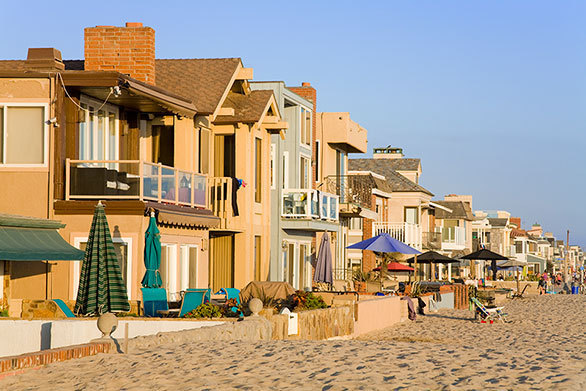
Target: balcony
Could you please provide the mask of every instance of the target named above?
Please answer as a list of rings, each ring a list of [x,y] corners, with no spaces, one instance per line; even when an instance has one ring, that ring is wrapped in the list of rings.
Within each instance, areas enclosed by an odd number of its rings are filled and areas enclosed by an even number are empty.
[[[325,191],[330,193],[339,195],[339,200],[344,209],[347,210],[351,209],[351,205],[356,205],[362,208],[371,209],[372,183],[369,176],[363,175],[343,175],[337,176],[333,175],[326,177],[320,186]]]
[[[418,250],[422,250],[422,229],[418,224],[385,222],[373,222],[373,233],[375,236],[381,233],[387,233],[392,237]]]
[[[325,112],[319,114],[317,123],[318,131],[323,133],[324,140],[334,147],[341,149],[349,153],[367,153],[367,131],[361,126],[350,118],[349,112]]]
[[[207,176],[193,172],[153,163],[136,160],[76,160],[66,159],[66,200],[77,200],[92,199],[115,200],[115,199],[149,201],[193,207],[207,208]]]
[[[282,191],[281,206],[281,217],[288,219],[317,219],[337,222],[339,218],[338,211],[339,196],[311,189],[286,189]]]
[[[465,249],[466,245],[465,227],[442,227],[441,230],[442,250],[461,250]]]
[[[430,250],[441,250],[442,247],[441,234],[440,232],[423,232],[422,237],[422,243],[423,249]]]

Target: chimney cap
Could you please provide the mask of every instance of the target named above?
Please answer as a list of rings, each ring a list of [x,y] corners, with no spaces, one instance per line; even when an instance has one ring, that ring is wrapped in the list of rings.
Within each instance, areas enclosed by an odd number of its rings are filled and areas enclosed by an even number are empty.
[[[310,87],[311,85],[311,83],[309,82],[302,82],[302,87]]]
[[[64,70],[65,68],[62,60],[62,56],[60,51],[54,48],[29,48],[28,50],[27,59],[25,63],[27,68],[33,70],[41,71]]]
[[[143,23],[139,22],[126,22],[126,26],[127,28],[130,27],[143,27]]]

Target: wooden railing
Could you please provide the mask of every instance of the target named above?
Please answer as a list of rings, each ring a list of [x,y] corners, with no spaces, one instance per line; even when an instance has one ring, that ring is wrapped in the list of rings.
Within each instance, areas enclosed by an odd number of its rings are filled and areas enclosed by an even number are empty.
[[[228,221],[233,216],[232,197],[233,179],[229,177],[212,177],[208,179],[208,193],[209,207],[216,217],[220,218],[220,229],[228,229],[229,225]]]
[[[385,222],[373,222],[373,234],[377,235],[384,232],[387,233],[392,237],[406,244],[419,250],[422,250],[422,232],[421,228],[418,224]]]

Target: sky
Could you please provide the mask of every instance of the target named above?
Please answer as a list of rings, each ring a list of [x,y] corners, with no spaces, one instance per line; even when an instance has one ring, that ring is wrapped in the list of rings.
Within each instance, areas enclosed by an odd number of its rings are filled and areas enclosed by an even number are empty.
[[[441,200],[445,194],[473,194],[473,210],[505,210],[522,219],[524,229],[537,222],[563,240],[570,229],[570,243],[586,246],[586,207],[580,203],[586,196],[586,2],[580,0],[550,1],[535,0],[455,1],[299,1],[283,3],[275,1],[188,1],[102,1],[98,3],[13,1],[3,5],[3,21],[0,25],[0,59],[25,59],[28,47],[54,47],[62,51],[64,59],[83,59],[83,28],[98,25],[122,25],[126,22],[140,22],[155,29],[157,58],[196,58],[241,57],[245,66],[254,68],[254,80],[282,80],[292,87],[308,81],[318,90],[317,111],[345,111],[368,131],[369,156],[373,148],[391,145],[403,148],[407,157],[421,158],[423,170],[421,183]]]

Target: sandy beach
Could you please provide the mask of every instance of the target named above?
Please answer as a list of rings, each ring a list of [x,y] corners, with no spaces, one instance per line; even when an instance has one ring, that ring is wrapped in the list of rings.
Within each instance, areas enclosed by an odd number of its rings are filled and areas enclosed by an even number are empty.
[[[54,364],[0,381],[0,390],[133,390],[252,389],[341,390],[348,389],[479,390],[483,389],[514,390],[586,390],[586,296],[551,295],[510,301],[506,307],[509,322],[505,324],[480,324],[472,321],[472,312],[460,310],[444,310],[351,340],[319,341],[278,341],[251,343],[185,343],[161,346],[155,350],[136,350],[127,355],[106,354]]]

